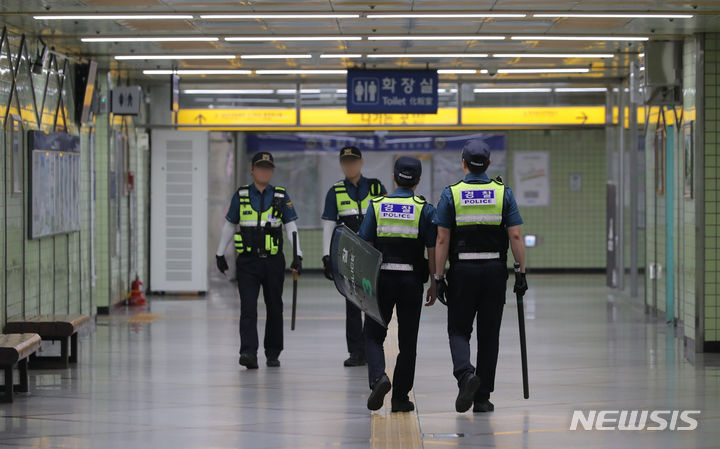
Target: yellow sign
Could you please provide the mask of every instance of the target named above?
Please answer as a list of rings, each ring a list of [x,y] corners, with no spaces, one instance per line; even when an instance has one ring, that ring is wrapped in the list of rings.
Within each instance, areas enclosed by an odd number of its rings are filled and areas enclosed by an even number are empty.
[[[232,126],[237,127],[259,125],[267,126],[270,125],[296,125],[296,109],[180,109],[178,113],[177,124],[182,125]]]
[[[458,126],[536,126],[591,125],[596,126],[605,124],[605,106],[566,106],[562,107],[467,107],[462,109],[462,123],[457,125],[457,109],[453,107],[439,108],[437,114],[348,114],[344,108],[320,109],[300,109],[300,125],[297,126],[295,109],[182,109],[178,112],[177,125],[217,129],[228,128],[287,127],[321,127],[326,126],[359,128],[388,127],[427,127],[440,126],[444,128]],[[644,123],[645,110],[641,107],[638,111],[638,124]],[[613,112],[613,120],[617,122],[617,108]]]
[[[453,107],[451,108],[439,108],[437,114],[372,114],[368,113],[350,114],[344,109],[301,109],[301,118],[300,123],[305,126],[323,125],[378,126],[392,126],[453,125],[457,124],[457,109]]]

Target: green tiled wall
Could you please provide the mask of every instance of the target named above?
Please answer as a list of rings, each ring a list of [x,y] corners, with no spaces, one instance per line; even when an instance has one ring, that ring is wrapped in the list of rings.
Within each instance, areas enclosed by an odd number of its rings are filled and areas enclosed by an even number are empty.
[[[718,271],[720,265],[718,254],[720,247],[718,240],[720,233],[720,128],[717,123],[720,118],[720,78],[718,74],[720,70],[720,33],[709,33],[705,35],[704,88],[704,159],[703,163],[704,171],[704,227],[705,238],[704,271],[704,340],[707,347],[707,342],[713,342],[716,350],[720,337],[720,275]]]
[[[48,65],[42,75],[28,74],[25,55],[21,53],[20,66],[23,76],[18,76],[17,95],[12,95],[8,53],[14,59],[19,52],[20,37],[11,35],[9,41],[0,48],[0,147],[3,156],[0,161],[0,266],[3,274],[0,278],[0,325],[10,319],[41,313],[57,313],[78,312],[94,314],[97,306],[110,305],[110,298],[122,298],[129,286],[127,263],[129,257],[128,234],[129,222],[128,208],[133,207],[133,220],[138,242],[135,246],[139,252],[136,267],[142,278],[147,280],[146,243],[148,232],[146,224],[148,200],[148,157],[137,150],[134,136],[136,119],[127,119],[124,127],[110,126],[108,115],[98,115],[94,126],[79,130],[74,123],[72,81],[66,80],[58,96],[59,82],[52,76],[46,87],[55,95],[45,94]],[[77,232],[32,240],[26,239],[28,188],[27,166],[24,172],[24,193],[12,193],[12,156],[9,143],[9,123],[3,121],[5,111],[23,119],[23,131],[36,130],[52,131],[54,116],[47,109],[55,111],[61,97],[65,120],[59,115],[57,127],[61,129],[66,125],[68,132],[79,134],[81,139],[80,175],[81,203],[81,230]],[[109,258],[108,175],[108,134],[116,129],[130,136],[129,169],[136,172],[135,200],[130,207],[125,196],[121,198],[122,221],[120,231],[124,249],[115,261]],[[94,246],[90,241],[90,205],[95,198]],[[93,132],[95,136],[95,165],[90,167],[90,137]],[[107,94],[108,72],[98,72],[102,92]],[[96,280],[92,280],[91,253],[94,247]],[[56,70],[63,72],[66,68],[64,58],[58,57]],[[117,273],[110,272],[111,262],[116,263]],[[96,175],[95,185],[91,181],[91,171]],[[38,111],[45,103],[46,113]],[[29,42],[32,49],[36,43]]]
[[[605,131],[601,129],[581,130],[507,130],[508,162],[507,174],[512,173],[513,151],[550,151],[551,194],[550,205],[546,207],[521,207],[520,212],[524,221],[523,232],[538,235],[538,246],[527,249],[528,268],[603,268],[605,264],[605,213],[606,203],[605,182],[606,176]],[[322,230],[301,230],[300,237],[304,258],[303,265],[307,268],[321,268]],[[582,174],[582,189],[578,192],[571,192],[569,188],[569,176],[575,173]],[[286,257],[290,260],[290,245],[286,245]],[[508,175],[506,181],[512,188],[513,179]]]

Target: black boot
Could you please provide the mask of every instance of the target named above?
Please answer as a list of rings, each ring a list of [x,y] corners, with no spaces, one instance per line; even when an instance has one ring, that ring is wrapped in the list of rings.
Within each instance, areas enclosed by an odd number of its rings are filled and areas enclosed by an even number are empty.
[[[397,398],[393,397],[391,401],[391,412],[412,412],[415,408],[413,403],[407,396],[403,398]]]
[[[281,365],[281,364],[278,358],[268,358],[266,363],[268,367],[280,367]]]
[[[257,356],[252,354],[241,354],[239,360],[239,364],[246,367],[248,369],[258,369],[258,365]]]
[[[367,361],[364,354],[360,353],[352,353],[349,358],[344,361],[343,364],[346,367],[350,367],[365,366],[367,363]]]
[[[474,396],[480,385],[480,379],[471,372],[467,372],[461,379],[459,386],[459,392],[457,397],[455,406],[458,413],[463,413],[469,410],[473,405]]]
[[[490,412],[494,411],[494,405],[488,400],[483,400],[481,401],[475,401],[473,408],[473,413],[479,413]]]
[[[372,391],[368,397],[367,404],[368,409],[372,411],[379,410],[383,406],[384,398],[391,389],[391,383],[387,375],[383,374],[380,378],[376,380],[372,386]]]

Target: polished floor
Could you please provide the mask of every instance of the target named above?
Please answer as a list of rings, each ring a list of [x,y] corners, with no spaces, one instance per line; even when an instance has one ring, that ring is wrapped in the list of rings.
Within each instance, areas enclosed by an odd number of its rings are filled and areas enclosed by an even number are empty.
[[[281,355],[282,368],[247,371],[237,365],[239,300],[233,284],[215,277],[211,293],[204,297],[157,297],[146,310],[115,309],[110,317],[99,317],[94,329],[80,337],[80,365],[66,371],[31,371],[31,394],[18,394],[14,404],[0,404],[0,447],[55,448],[252,448],[369,448],[373,447],[572,448],[720,448],[720,359],[714,356],[696,357],[691,364],[670,327],[645,315],[639,302],[606,290],[603,276],[530,276],[526,307],[531,399],[522,399],[516,306],[510,296],[505,310],[493,414],[459,414],[454,411],[455,386],[445,330],[445,310],[441,303],[423,310],[414,396],[418,413],[390,414],[386,408],[372,415],[365,407],[367,385],[365,368],[344,368],[344,306],[329,283],[315,274],[301,277],[297,330],[289,331],[291,280],[286,281],[285,352]],[[568,431],[572,414],[576,410],[701,410],[697,431]]]

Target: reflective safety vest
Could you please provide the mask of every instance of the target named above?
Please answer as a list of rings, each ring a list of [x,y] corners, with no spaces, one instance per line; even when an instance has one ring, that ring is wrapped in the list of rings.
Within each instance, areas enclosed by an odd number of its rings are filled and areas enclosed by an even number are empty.
[[[237,193],[240,205],[239,210],[239,221],[238,226],[239,230],[234,237],[234,243],[237,253],[243,255],[256,255],[260,257],[266,257],[270,255],[275,255],[282,251],[282,214],[286,201],[286,190],[282,187],[273,187],[273,199],[268,209],[261,212],[256,211],[251,205],[249,193],[250,186],[246,185],[240,188]]]
[[[368,179],[370,186],[368,194],[363,198],[358,201],[354,200],[349,196],[344,181],[339,181],[332,186],[335,193],[338,216],[337,222],[345,225],[355,232],[358,232],[368,206],[371,199],[381,196],[382,187],[381,182],[377,179]]]
[[[419,269],[424,262],[424,246],[419,234],[420,218],[426,202],[424,198],[416,196],[410,197],[386,197],[376,198],[371,200],[376,220],[376,236],[375,245],[383,254],[383,264],[408,264]]]
[[[481,259],[483,254],[499,253],[499,259],[506,260],[509,241],[506,228],[503,222],[503,207],[505,187],[499,180],[492,180],[488,183],[470,183],[462,181],[449,187],[453,198],[455,220],[451,235],[451,253],[454,259],[463,259],[462,255],[477,255],[471,259]]]

